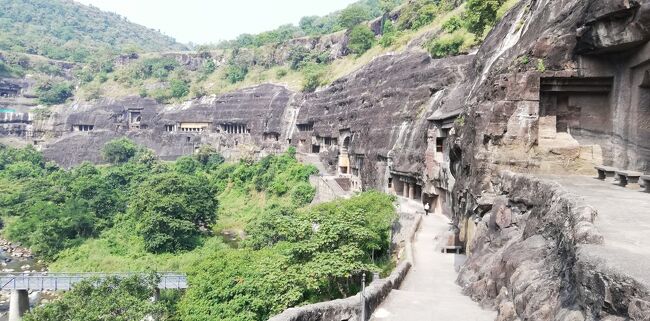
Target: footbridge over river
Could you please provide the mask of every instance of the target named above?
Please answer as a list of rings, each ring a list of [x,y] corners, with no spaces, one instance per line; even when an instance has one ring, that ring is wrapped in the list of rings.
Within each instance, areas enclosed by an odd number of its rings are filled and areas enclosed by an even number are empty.
[[[29,291],[67,291],[72,289],[75,284],[85,280],[103,280],[111,277],[124,278],[136,275],[144,275],[141,273],[21,273],[0,273],[0,290],[11,291],[8,321],[19,321],[24,313],[29,310]],[[170,289],[175,290],[180,290],[188,288],[187,278],[185,274],[173,272],[157,273],[160,278],[157,289],[160,290]]]

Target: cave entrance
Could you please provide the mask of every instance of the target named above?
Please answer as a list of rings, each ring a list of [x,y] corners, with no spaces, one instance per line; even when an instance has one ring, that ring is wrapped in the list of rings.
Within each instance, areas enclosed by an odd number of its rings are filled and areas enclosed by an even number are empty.
[[[350,136],[348,136],[344,138],[343,143],[340,148],[339,161],[339,170],[340,174],[342,174],[346,175],[350,174],[350,161],[349,152],[350,140],[351,140]]]
[[[560,77],[541,78],[540,97],[538,143],[541,148],[567,151],[573,153],[580,153],[581,148],[592,147],[593,162],[600,162],[603,158],[612,160],[612,149],[613,113],[611,105],[611,94],[613,86],[613,77],[566,78]]]

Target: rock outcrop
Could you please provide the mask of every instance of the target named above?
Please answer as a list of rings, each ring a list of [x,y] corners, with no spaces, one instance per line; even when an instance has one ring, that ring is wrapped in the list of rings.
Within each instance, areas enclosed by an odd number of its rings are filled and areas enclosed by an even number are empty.
[[[0,140],[18,139],[39,144],[47,157],[69,167],[84,161],[101,162],[99,150],[110,139],[126,136],[154,150],[165,160],[191,154],[202,145],[212,145],[228,158],[258,157],[296,146],[301,152],[316,155],[353,190],[377,189],[430,203],[432,208],[453,217],[459,238],[449,241],[465,247],[470,257],[459,280],[471,297],[500,310],[500,320],[577,320],[618,319],[647,320],[650,308],[647,290],[623,272],[615,271],[589,257],[589,244],[603,241],[591,224],[595,214],[556,187],[506,171],[533,173],[589,173],[596,163],[637,171],[650,172],[650,0],[522,0],[501,19],[475,54],[436,60],[417,50],[377,57],[364,67],[313,94],[295,93],[281,86],[262,85],[215,97],[208,97],[176,105],[165,105],[137,97],[60,106],[38,116],[28,105],[19,105],[16,98],[0,98]],[[316,38],[304,38],[274,49],[258,63],[283,61],[292,45],[327,51],[334,57],[344,54],[345,33]],[[197,55],[173,55],[183,64],[197,69],[207,58]]]

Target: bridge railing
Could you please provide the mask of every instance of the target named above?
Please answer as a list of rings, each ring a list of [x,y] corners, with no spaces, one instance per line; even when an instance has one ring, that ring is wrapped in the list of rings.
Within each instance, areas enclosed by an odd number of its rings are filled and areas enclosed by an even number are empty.
[[[111,277],[125,278],[130,276],[139,275],[145,275],[142,273],[25,273],[21,274],[17,273],[0,273],[0,290],[33,290],[40,291],[44,290],[57,291],[63,291],[70,290],[75,284],[84,280],[93,279],[101,280]],[[160,281],[157,288],[161,289],[185,289],[188,287],[186,274],[172,272],[165,272],[159,273]]]

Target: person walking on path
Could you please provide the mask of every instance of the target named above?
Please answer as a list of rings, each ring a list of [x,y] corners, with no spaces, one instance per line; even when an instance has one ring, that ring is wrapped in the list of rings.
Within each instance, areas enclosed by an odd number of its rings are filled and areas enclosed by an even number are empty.
[[[430,210],[430,206],[428,202],[424,205],[425,214],[428,216]]]

